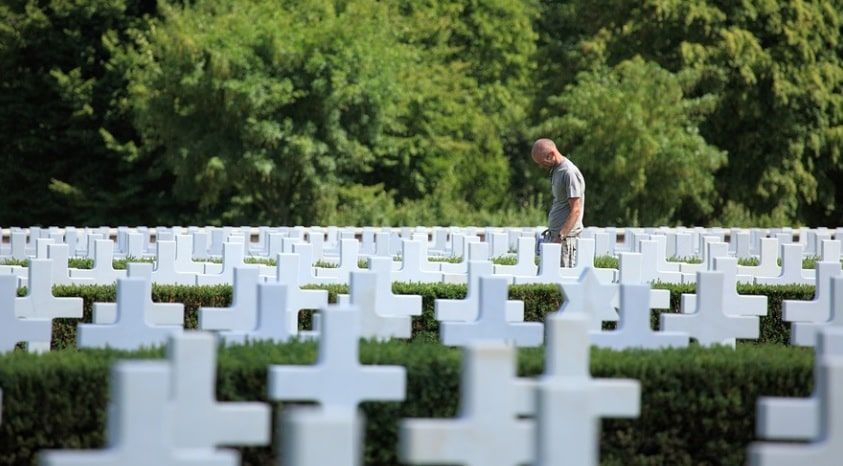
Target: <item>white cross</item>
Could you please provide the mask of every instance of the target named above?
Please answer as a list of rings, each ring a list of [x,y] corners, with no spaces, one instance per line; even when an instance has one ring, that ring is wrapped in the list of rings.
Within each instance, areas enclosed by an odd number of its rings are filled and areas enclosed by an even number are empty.
[[[127,277],[132,278],[142,278],[146,283],[145,294],[151,298],[144,301],[144,315],[150,325],[171,325],[184,326],[184,305],[180,303],[156,303],[151,300],[152,292],[152,285],[151,281],[152,263],[132,262],[127,264]],[[114,324],[117,319],[117,303],[93,303],[92,324]]]
[[[227,402],[221,403],[216,400],[217,341],[213,334],[201,332],[187,332],[170,339],[168,347],[168,358],[171,368],[172,393],[171,397],[174,443],[175,448],[211,449],[221,446],[248,445],[264,445],[269,442],[271,426],[269,405],[263,403]]]
[[[302,256],[298,254],[285,254],[277,254],[276,266],[277,281],[287,287],[286,294],[286,305],[284,311],[288,320],[287,331],[294,336],[298,331],[298,316],[300,311],[306,309],[319,309],[328,305],[328,290],[301,290],[301,277],[304,272],[309,276],[311,268],[307,264],[302,262]]]
[[[338,295],[338,303],[342,305],[352,304],[359,309],[361,318],[360,337],[365,338],[385,339],[394,338],[410,338],[412,331],[412,322],[409,316],[417,316],[422,314],[422,297],[417,295],[396,295],[392,293],[392,283],[390,279],[391,269],[391,259],[382,257],[369,257],[369,264],[370,270],[351,273],[350,295]]]
[[[525,396],[526,385],[517,383],[515,350],[512,346],[494,342],[474,342],[464,349],[461,376],[459,417],[455,419],[406,419],[401,422],[399,437],[399,454],[402,462],[413,464],[445,463],[472,466],[507,466],[532,463],[534,459],[534,424],[533,420],[519,419],[521,401]]]
[[[640,241],[640,252],[642,255],[642,281],[649,282],[659,281],[667,283],[681,283],[682,279],[682,273],[680,272],[669,270],[669,266],[665,258],[666,252],[663,248],[664,243],[657,239],[653,240],[644,240]]]
[[[41,454],[44,466],[143,466],[150,465],[175,466],[233,466],[239,464],[239,455],[233,451],[202,449],[180,450],[174,447],[172,414],[169,408],[170,387],[168,363],[160,361],[122,361],[116,363],[112,369],[111,398],[106,434],[107,446],[104,450],[60,451],[47,451]]]
[[[153,283],[179,285],[192,285],[196,284],[196,273],[179,271],[176,264],[177,258],[177,245],[175,241],[163,241],[156,241],[156,266],[152,273],[151,279]],[[188,249],[186,244],[182,249]],[[190,238],[186,235],[185,238]]]
[[[257,289],[259,278],[259,267],[252,265],[235,267],[233,276],[232,301],[229,307],[223,308],[201,307],[198,311],[199,328],[205,330],[225,330],[239,332],[245,332],[255,328],[257,321]]]
[[[642,278],[642,263],[643,257],[640,253],[624,252],[619,254],[619,284],[645,284]],[[649,300],[651,309],[670,309],[670,290],[658,289],[653,288],[650,292]],[[618,302],[616,308],[620,307]]]
[[[783,320],[791,322],[818,322],[827,321],[829,317],[829,311],[831,307],[831,296],[830,281],[832,277],[841,277],[841,265],[839,261],[833,262],[818,262],[816,265],[816,286],[814,299],[809,301],[785,300],[782,303],[782,316]]]
[[[300,333],[296,330],[289,330],[289,319],[287,315],[290,287],[276,282],[257,284],[257,317],[255,327],[251,329],[236,331],[224,331],[219,334],[228,343],[236,343],[240,344],[250,341],[267,340],[277,342],[286,342]],[[311,335],[300,334],[309,338]]]
[[[568,464],[589,466],[598,464],[599,440],[599,419],[603,417],[638,417],[640,409],[640,384],[633,380],[591,379],[589,367],[589,356],[590,350],[588,332],[589,321],[587,316],[578,312],[561,312],[546,316],[547,336],[545,374],[539,378],[537,389],[537,413],[536,434],[537,456],[535,464],[541,466]]]
[[[245,255],[243,243],[227,242],[223,244],[222,257],[222,267],[219,273],[208,274],[210,267],[218,264],[206,264],[206,274],[201,274],[196,276],[196,285],[233,284],[234,267],[241,267],[245,265],[244,260]]]
[[[791,345],[808,346],[813,346],[817,340],[817,333],[824,328],[833,327],[843,327],[843,276],[829,278],[830,292],[830,311],[826,320],[814,322],[796,322],[792,324],[791,341]]]
[[[762,433],[772,430],[770,437],[813,441],[807,444],[779,443],[753,443],[749,449],[749,465],[754,466],[775,466],[838,465],[843,457],[843,398],[841,390],[843,386],[843,355],[840,350],[843,345],[843,328],[830,328],[819,333],[814,370],[815,389],[812,397],[807,399],[793,399],[794,405],[783,405],[785,399],[760,399],[759,429]],[[790,425],[783,429],[773,424],[786,422]],[[796,415],[786,419],[781,415]],[[834,350],[823,349],[828,346]]]
[[[724,272],[697,272],[697,295],[695,312],[691,313],[688,309],[683,309],[681,314],[672,314],[664,313],[660,315],[660,328],[665,331],[673,331],[686,332],[704,346],[720,343],[735,347],[735,338],[757,339],[759,335],[759,320],[757,316],[737,316],[726,314],[724,307]]]
[[[766,277],[760,276],[755,279],[756,284],[778,285],[795,284],[814,284],[814,279],[806,277],[802,270],[803,248],[802,244],[783,244],[781,247],[781,254],[782,260],[781,273],[775,277]]]
[[[15,316],[31,319],[82,318],[83,314],[83,298],[73,297],[56,298],[52,292],[53,281],[52,276],[52,259],[31,259],[28,272],[28,287],[26,297],[15,298],[14,311]]]
[[[487,261],[468,261],[467,293],[465,299],[435,299],[434,304],[435,318],[440,321],[472,321],[477,320],[480,311],[479,292],[479,281],[481,277],[492,277],[494,265]],[[524,322],[524,301],[508,300],[506,304],[506,320],[512,322]]]
[[[68,245],[64,244],[49,244],[47,247],[47,258],[52,259],[52,276],[54,285],[85,285],[94,284],[94,279],[85,278],[71,277],[69,272],[68,263],[69,254],[68,249]]]
[[[586,268],[591,268],[593,272],[601,282],[610,283],[614,280],[615,269],[594,268],[595,248],[595,244],[594,239],[582,238],[576,238],[576,249],[575,267],[562,267],[559,274],[568,279],[576,278],[580,276]]]
[[[441,272],[434,270],[434,265],[429,262],[427,256],[427,240],[402,240],[402,268],[393,274],[393,281],[404,282],[433,283],[441,282],[443,275]]]
[[[445,321],[440,323],[440,339],[442,344],[450,346],[464,346],[473,341],[482,340],[498,340],[512,343],[518,346],[538,346],[542,344],[543,338],[543,324],[536,322],[508,322],[506,316],[508,285],[507,279],[495,277],[485,277],[479,279],[479,314],[477,320],[471,322]]]
[[[173,325],[167,326],[149,325],[145,317],[145,308],[151,304],[151,297],[148,291],[148,282],[141,278],[126,278],[118,280],[117,289],[117,321],[113,324],[79,324],[77,328],[77,344],[78,348],[93,347],[109,347],[120,349],[134,350],[142,346],[157,346],[165,343],[170,335],[181,332],[182,327]]]
[[[761,295],[741,295],[737,293],[737,259],[729,257],[715,257],[713,260],[713,270],[723,273],[724,280],[723,299],[723,311],[731,315],[756,316],[766,316],[768,311],[767,301],[767,296]],[[681,308],[689,310],[696,308],[697,294],[681,294]]]
[[[351,271],[359,271],[360,269],[358,265],[359,251],[360,246],[356,239],[341,239],[339,242],[339,265],[335,268],[316,268],[318,283],[325,284],[345,284],[349,283],[350,275]]]
[[[759,266],[738,266],[738,274],[744,274],[759,277],[776,277],[780,275],[781,271],[778,265],[778,240],[774,238],[760,238]]]
[[[113,266],[114,254],[114,242],[109,239],[94,239],[93,264],[93,268],[88,270],[82,269],[70,269],[71,278],[91,278],[98,284],[112,284],[118,279],[126,276],[126,270],[115,270]]]
[[[621,284],[620,289],[620,320],[617,330],[606,332],[596,332],[592,330],[590,335],[591,343],[597,346],[610,348],[619,350],[629,348],[657,349],[675,347],[687,347],[689,343],[689,337],[688,333],[655,331],[651,328],[649,300],[650,296],[650,285],[634,284]],[[625,254],[636,254],[634,253],[621,253]]]
[[[34,342],[41,343],[41,349],[49,349],[52,335],[52,319],[36,318],[32,319],[20,318],[15,315],[15,302],[17,290],[17,276],[0,276],[0,353],[13,350],[18,342]]]
[[[556,284],[573,281],[570,277],[563,277],[560,264],[561,250],[561,244],[557,243],[541,243],[540,262],[537,275],[533,276],[515,276],[514,281],[515,284],[534,284],[541,283]]]
[[[792,440],[809,441],[818,437],[820,433],[820,423],[819,418],[822,407],[819,399],[815,396],[807,398],[765,397],[758,399],[757,410],[756,430],[759,437],[771,440]],[[820,358],[826,356],[843,356],[843,340],[840,329],[831,327],[825,330],[826,335],[819,341],[816,350],[814,374],[814,386],[817,387],[819,378],[818,370]],[[818,339],[820,334],[825,332],[821,331],[817,333]]]
[[[359,335],[359,310],[352,307],[327,307],[322,310],[323,329],[320,337],[318,362],[313,366],[269,366],[268,398],[275,400],[310,401],[315,399],[323,408],[355,412],[361,401],[402,401],[405,395],[406,372],[402,366],[364,366],[359,363],[358,357]]]
[[[494,265],[494,273],[501,274],[517,276],[523,276],[532,277],[537,275],[537,266],[535,262],[535,238],[531,237],[519,237],[517,244],[517,260],[516,265]]]

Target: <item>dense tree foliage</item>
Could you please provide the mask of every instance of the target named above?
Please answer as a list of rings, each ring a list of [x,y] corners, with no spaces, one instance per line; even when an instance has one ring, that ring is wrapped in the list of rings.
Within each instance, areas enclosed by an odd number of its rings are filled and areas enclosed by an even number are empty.
[[[533,165],[528,156],[533,137],[552,136],[582,169],[588,184],[586,224],[840,224],[843,219],[843,53],[840,0],[727,2],[711,0],[508,1],[504,0],[197,0],[183,3],[148,0],[5,0],[0,6],[0,140],[4,140],[0,224],[88,224],[227,223],[444,224],[541,223],[550,197],[546,173]]]
[[[709,144],[698,134],[697,121],[711,105],[711,98],[688,99],[683,96],[682,77],[676,76],[653,63],[637,58],[619,64],[611,70],[603,69],[582,73],[577,80],[558,96],[550,98],[544,122],[535,133],[550,136],[567,151],[569,156],[587,176],[586,222],[600,225],[629,223],[647,225],[669,224],[680,208],[705,213],[711,212],[714,193],[714,172],[725,160],[724,154]]]
[[[134,122],[122,103],[127,97],[127,82],[122,71],[109,65],[110,55],[107,44],[124,40],[128,30],[142,24],[144,15],[155,13],[155,1],[93,0],[84,2],[5,0],[0,5],[0,141],[4,142],[0,154],[0,186],[4,187],[0,201],[0,220],[4,226],[38,224],[120,224],[134,222],[178,222],[190,205],[180,205],[168,195],[174,175],[163,167],[154,153],[138,156],[137,151],[127,152],[137,137]]]

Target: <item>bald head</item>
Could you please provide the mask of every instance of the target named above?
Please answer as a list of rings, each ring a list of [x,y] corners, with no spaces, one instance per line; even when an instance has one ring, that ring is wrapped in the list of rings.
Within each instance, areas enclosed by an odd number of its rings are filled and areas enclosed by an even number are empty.
[[[562,155],[558,150],[555,144],[552,140],[546,138],[542,138],[535,141],[532,147],[531,156],[535,163],[545,168],[551,168],[561,163],[562,161]]]

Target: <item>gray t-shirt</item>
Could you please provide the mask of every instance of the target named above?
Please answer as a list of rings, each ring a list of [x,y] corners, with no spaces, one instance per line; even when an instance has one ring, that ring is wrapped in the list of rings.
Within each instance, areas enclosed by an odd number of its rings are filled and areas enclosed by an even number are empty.
[[[569,198],[581,198],[582,207],[576,223],[568,236],[578,235],[583,229],[582,219],[585,201],[585,181],[580,171],[567,157],[561,164],[551,169],[551,185],[553,197],[553,202],[548,215],[548,223],[550,231],[554,234],[558,234],[570,213]]]

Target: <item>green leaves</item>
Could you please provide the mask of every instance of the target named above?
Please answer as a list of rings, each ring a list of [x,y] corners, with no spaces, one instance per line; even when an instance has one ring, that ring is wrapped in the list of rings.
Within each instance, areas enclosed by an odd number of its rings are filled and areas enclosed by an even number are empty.
[[[417,223],[440,224],[543,223],[548,203],[546,178],[527,156],[534,136],[552,136],[585,172],[589,190],[586,223],[771,225],[836,223],[843,214],[840,180],[843,176],[843,74],[840,8],[832,1],[732,2],[653,0],[644,1],[364,0],[282,0],[159,2],[147,0],[100,0],[80,2],[10,0],[0,7],[0,137],[8,143],[0,162],[15,169],[0,173],[7,194],[0,198],[0,224],[218,224]]]
[[[724,163],[725,154],[710,145],[700,136],[696,120],[705,110],[707,98],[693,99],[685,98],[681,78],[655,64],[637,57],[610,68],[601,68],[578,75],[576,84],[571,84],[561,95],[549,98],[548,113],[560,116],[550,116],[534,131],[534,135],[554,138],[559,146],[583,172],[587,183],[586,214],[588,223],[600,225],[652,225],[676,222],[681,207],[690,205],[699,212],[712,211],[711,197],[714,193],[714,170]]]

